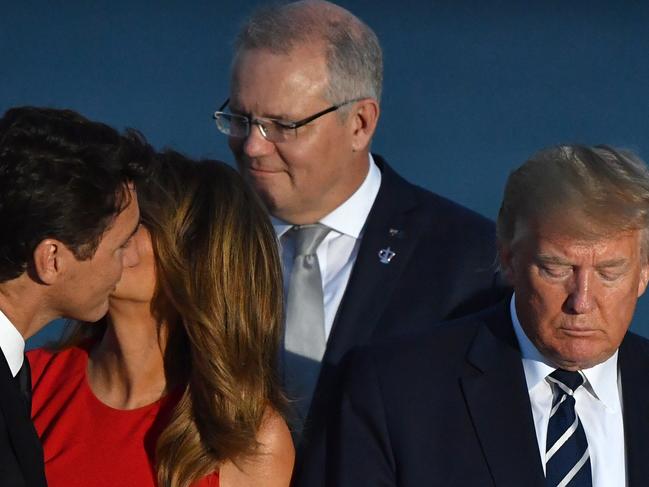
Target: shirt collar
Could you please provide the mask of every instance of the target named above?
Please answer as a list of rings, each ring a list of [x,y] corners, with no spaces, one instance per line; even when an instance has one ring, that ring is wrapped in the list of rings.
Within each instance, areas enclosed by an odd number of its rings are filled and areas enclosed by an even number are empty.
[[[367,175],[359,188],[342,204],[320,220],[322,224],[341,234],[345,234],[357,239],[360,237],[363,227],[378,193],[381,183],[381,173],[371,154],[369,154],[369,169]],[[272,216],[272,223],[278,238],[282,237],[293,225]]]
[[[14,378],[22,366],[24,357],[25,341],[21,334],[9,320],[4,313],[0,309],[0,348],[5,357]]]
[[[582,370],[596,397],[602,401],[607,408],[614,412],[618,409],[620,402],[620,398],[618,384],[618,349],[614,354],[605,361],[590,368]]]
[[[293,225],[277,218],[271,215],[271,221],[278,239],[279,239],[289,230],[293,227]]]
[[[535,388],[541,382],[545,382],[545,378],[557,368],[541,354],[525,333],[517,316],[514,293],[510,302],[510,312],[515,334],[519,344],[527,384],[528,392]],[[618,373],[617,360],[618,350],[605,361],[590,368],[582,370],[587,382],[587,389],[609,409],[614,412],[619,408]]]

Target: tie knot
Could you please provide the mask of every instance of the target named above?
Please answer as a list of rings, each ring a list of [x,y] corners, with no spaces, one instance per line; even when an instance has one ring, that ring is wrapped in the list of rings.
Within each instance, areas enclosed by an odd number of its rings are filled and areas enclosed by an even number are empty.
[[[580,372],[576,371],[569,371],[561,369],[557,369],[548,376],[550,382],[561,385],[570,390],[570,393],[574,393],[575,390],[585,382],[585,378]]]
[[[315,254],[318,247],[322,241],[331,229],[321,224],[314,224],[310,225],[297,225],[292,228],[292,230],[295,234],[296,256],[303,256]]]

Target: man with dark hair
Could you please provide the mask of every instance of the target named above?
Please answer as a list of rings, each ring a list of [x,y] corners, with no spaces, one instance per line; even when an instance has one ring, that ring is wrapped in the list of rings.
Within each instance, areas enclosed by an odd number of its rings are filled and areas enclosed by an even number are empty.
[[[501,269],[514,288],[514,296],[491,308],[415,337],[358,352],[351,364],[344,391],[340,417],[332,432],[329,485],[338,487],[409,486],[577,487],[646,486],[649,478],[649,463],[646,458],[649,439],[649,341],[628,331],[638,298],[645,292],[649,278],[649,170],[636,156],[607,147],[561,146],[541,151],[509,176],[497,223]]]
[[[107,312],[108,297],[121,275],[122,267],[136,264],[139,258],[136,249],[128,244],[139,223],[139,212],[134,183],[143,173],[150,151],[146,143],[134,132],[122,136],[108,126],[90,121],[71,111],[24,107],[8,110],[0,121],[0,282],[0,482],[3,487],[46,486],[41,446],[30,419],[31,382],[28,362],[24,357],[25,340],[55,318],[66,317],[95,322]]]
[[[215,115],[218,129],[226,135],[241,172],[258,192],[271,214],[281,244],[286,288],[286,325],[282,359],[284,381],[297,413],[292,425],[297,446],[296,484],[314,486],[322,480],[324,465],[324,422],[338,391],[338,377],[348,352],[354,347],[391,334],[409,331],[408,323],[424,317],[433,322],[475,311],[496,300],[500,290],[495,284],[495,241],[493,223],[469,210],[405,181],[379,156],[368,151],[379,118],[383,68],[381,47],[373,30],[345,9],[325,1],[304,1],[265,8],[252,16],[243,26],[236,40],[229,99]],[[397,115],[408,119],[407,111]]]

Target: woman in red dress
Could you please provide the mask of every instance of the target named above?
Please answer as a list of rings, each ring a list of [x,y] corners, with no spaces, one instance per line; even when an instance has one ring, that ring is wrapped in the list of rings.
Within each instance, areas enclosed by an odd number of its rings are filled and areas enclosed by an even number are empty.
[[[137,188],[142,223],[129,244],[138,247],[139,263],[126,269],[111,297],[108,315],[97,324],[76,323],[55,351],[41,349],[29,353],[33,382],[32,416],[43,444],[49,487],[158,486],[172,487],[289,486],[294,456],[290,433],[280,413],[285,405],[276,379],[276,360],[280,336],[282,284],[275,234],[262,205],[234,170],[216,161],[193,162],[172,151],[159,156],[159,165],[148,182]],[[117,259],[123,250],[115,248]]]

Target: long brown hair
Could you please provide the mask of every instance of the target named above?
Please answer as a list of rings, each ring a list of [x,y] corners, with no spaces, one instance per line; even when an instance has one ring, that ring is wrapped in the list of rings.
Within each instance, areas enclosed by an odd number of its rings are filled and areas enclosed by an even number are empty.
[[[255,438],[267,406],[283,411],[285,402],[278,386],[276,365],[280,336],[282,300],[282,279],[275,233],[262,204],[235,170],[220,162],[207,160],[193,162],[172,150],[159,155],[159,167],[149,182],[137,186],[142,222],[150,232],[156,261],[157,287],[151,309],[166,336],[165,369],[168,385],[180,384],[182,395],[157,443],[156,464],[158,483],[162,486],[184,487],[215,470],[226,460],[234,461],[255,453],[258,445]],[[72,336],[67,342],[78,342],[80,335],[78,326]],[[93,334],[102,333],[96,327]]]

